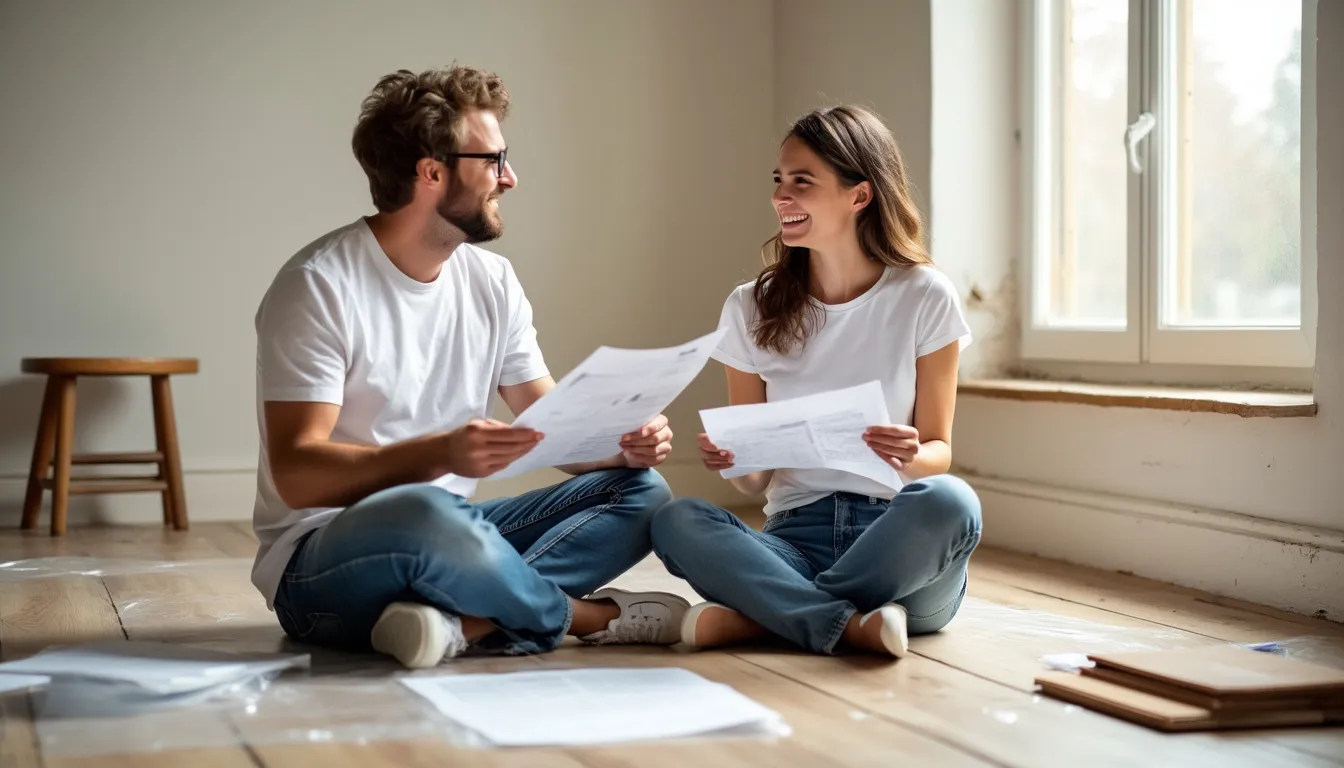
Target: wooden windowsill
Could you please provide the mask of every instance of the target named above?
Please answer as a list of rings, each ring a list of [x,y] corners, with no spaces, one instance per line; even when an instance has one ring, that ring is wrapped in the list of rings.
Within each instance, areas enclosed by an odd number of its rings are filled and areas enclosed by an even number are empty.
[[[1020,379],[965,380],[958,387],[958,394],[1021,401],[1077,403],[1097,406],[1137,408],[1223,414],[1260,418],[1309,417],[1317,415],[1317,405],[1311,393],[1238,390],[1220,390],[1098,384]]]

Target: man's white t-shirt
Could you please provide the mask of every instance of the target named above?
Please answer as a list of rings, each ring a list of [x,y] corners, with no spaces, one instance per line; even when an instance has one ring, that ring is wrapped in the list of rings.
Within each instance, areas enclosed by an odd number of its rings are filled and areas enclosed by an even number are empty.
[[[758,316],[753,294],[755,281],[739,286],[726,300],[719,325],[728,329],[712,357],[729,367],[759,375],[766,384],[766,398],[770,403],[875,381],[881,382],[890,418],[896,424],[913,425],[917,359],[957,341],[963,348],[971,342],[971,333],[954,286],[946,275],[930,264],[907,268],[888,267],[881,278],[865,293],[844,304],[826,305],[809,297],[814,306],[824,309],[824,317],[804,346],[783,355],[757,347],[751,334]],[[776,469],[767,492],[766,515],[803,506],[835,492],[848,492],[890,500],[897,490],[860,476],[832,469]]]
[[[435,282],[422,283],[404,274],[389,260],[363,217],[308,244],[281,268],[256,312],[257,352],[257,418],[261,436],[257,494],[252,522],[260,543],[251,578],[270,606],[299,537],[329,521],[340,508],[290,509],[278,496],[271,476],[266,445],[265,401],[314,401],[342,406],[331,439],[345,444],[382,445],[459,427],[474,418],[487,418],[496,387],[523,383],[548,375],[532,320],[532,309],[508,260],[473,245],[462,245],[448,258]],[[433,482],[462,497],[475,493],[476,480],[448,474]]]

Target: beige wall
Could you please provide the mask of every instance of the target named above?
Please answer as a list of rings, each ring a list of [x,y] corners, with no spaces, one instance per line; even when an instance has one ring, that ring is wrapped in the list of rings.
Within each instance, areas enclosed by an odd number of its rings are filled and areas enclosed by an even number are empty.
[[[360,98],[386,71],[460,62],[498,70],[513,93],[516,111],[504,127],[521,185],[503,199],[508,234],[494,245],[513,262],[535,306],[541,341],[556,374],[565,372],[600,344],[647,346],[677,343],[714,329],[722,299],[754,261],[767,232],[772,153],[772,7],[770,1],[401,2],[383,12],[366,2],[211,3],[144,0],[104,3],[53,0],[5,4],[0,21],[0,103],[7,105],[0,126],[0,229],[4,238],[0,304],[0,525],[17,515],[41,393],[40,382],[19,372],[20,357],[31,355],[187,355],[201,358],[202,374],[177,381],[177,408],[193,517],[249,516],[256,458],[252,315],[277,266],[313,237],[371,210],[363,178],[349,151],[349,137]],[[79,449],[126,449],[153,445],[147,384],[92,381],[79,389]],[[709,370],[670,411],[677,432],[694,437],[697,407],[721,404],[721,373]],[[110,516],[157,514],[153,495],[80,499],[76,516],[95,508]],[[722,492],[724,485],[693,464],[692,439],[683,436],[676,475],[686,491]],[[486,494],[516,489],[516,484],[485,487]]]
[[[814,107],[852,101],[873,108],[889,126],[901,148],[920,206],[928,213],[930,180],[931,100],[930,51],[930,5],[928,0],[846,0],[842,2],[816,2],[812,0],[777,0],[775,7],[775,145],[793,119]]]

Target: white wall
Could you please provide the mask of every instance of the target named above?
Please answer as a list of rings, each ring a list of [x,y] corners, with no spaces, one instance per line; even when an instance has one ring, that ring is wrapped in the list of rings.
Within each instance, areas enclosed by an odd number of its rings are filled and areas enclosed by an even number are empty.
[[[768,235],[769,170],[773,159],[773,9],[769,0],[722,3],[715,0],[544,2],[400,2],[382,9],[367,2],[193,2],[140,0],[106,3],[49,0],[4,4],[0,12],[0,99],[6,114],[0,125],[0,232],[4,233],[0,315],[0,525],[15,521],[37,419],[42,383],[18,372],[21,357],[41,355],[181,355],[201,358],[201,375],[176,379],[177,411],[193,519],[250,515],[256,452],[252,315],[277,266],[312,238],[371,210],[363,177],[349,150],[349,137],[361,98],[384,72],[458,62],[497,70],[513,94],[515,112],[504,127],[521,185],[503,199],[507,233],[494,247],[512,259],[535,307],[541,341],[557,376],[601,344],[648,346],[680,342],[713,329],[723,300]],[[77,450],[129,450],[153,445],[147,383],[91,381],[79,389]],[[683,492],[722,493],[724,485],[698,467],[692,450],[697,408],[722,403],[722,374],[709,370],[670,411],[682,451],[669,472]],[[77,499],[71,515],[154,518],[158,502],[154,495]],[[512,484],[486,484],[487,496],[546,479],[534,476]]]
[[[1020,236],[1019,218],[1011,204],[1020,191],[1016,130],[1018,40],[1002,31],[1013,27],[1017,4],[1000,0],[939,0],[930,4],[931,72],[931,191],[932,197],[931,254],[959,288],[975,342],[963,352],[961,370],[963,378],[995,375],[1017,359],[1019,345],[1016,255]]]

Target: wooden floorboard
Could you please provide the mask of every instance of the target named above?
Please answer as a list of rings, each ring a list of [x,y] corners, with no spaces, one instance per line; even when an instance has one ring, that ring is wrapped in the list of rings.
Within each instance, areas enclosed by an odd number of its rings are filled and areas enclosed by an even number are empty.
[[[454,671],[503,671],[560,666],[678,665],[730,686],[782,714],[794,731],[786,737],[743,738],[567,749],[493,750],[455,745],[441,736],[441,721],[390,677],[402,672],[384,659],[342,656],[289,644],[248,579],[256,543],[246,523],[198,523],[184,533],[157,527],[77,528],[58,540],[39,532],[0,532],[0,561],[84,570],[91,575],[18,578],[0,568],[0,658],[23,657],[51,644],[125,637],[248,651],[313,652],[315,688],[287,699],[259,700],[260,709],[163,719],[162,750],[113,754],[79,755],[77,729],[45,742],[34,727],[27,694],[0,696],[0,766],[355,766],[685,766],[967,765],[972,766],[1180,766],[1344,765],[1344,728],[1167,735],[1036,695],[1032,683],[1045,654],[1131,647],[1167,648],[1280,640],[1293,652],[1344,667],[1344,626],[1143,580],[984,548],[973,558],[971,589],[960,615],[945,632],[912,639],[913,656],[899,662],[849,656],[830,658],[765,647],[698,653],[642,648],[566,648],[540,657],[454,661]],[[650,557],[616,581],[617,587],[672,590],[694,600],[694,592]],[[361,744],[341,741],[342,730],[357,727],[374,737]],[[321,740],[324,731],[338,737],[334,743],[294,743],[302,733]],[[109,737],[118,736],[117,721],[100,723]],[[378,737],[379,723],[394,723],[398,729]],[[210,748],[187,748],[198,735]],[[148,726],[128,721],[126,731]]]

